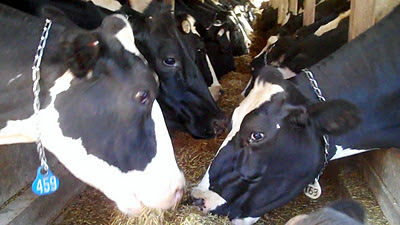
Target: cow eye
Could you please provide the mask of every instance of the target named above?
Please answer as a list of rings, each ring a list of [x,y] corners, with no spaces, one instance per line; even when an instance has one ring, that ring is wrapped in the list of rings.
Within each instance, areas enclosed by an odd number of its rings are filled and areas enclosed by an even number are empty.
[[[253,132],[252,134],[251,132],[250,139],[250,143],[258,142],[262,140],[264,137],[264,133],[260,132]]]
[[[142,104],[144,104],[148,102],[149,95],[148,92],[144,91],[140,91],[136,94],[135,98]]]
[[[167,58],[163,60],[163,63],[168,66],[174,66],[176,62],[174,58]]]
[[[203,49],[199,48],[197,49],[198,53],[203,53]]]

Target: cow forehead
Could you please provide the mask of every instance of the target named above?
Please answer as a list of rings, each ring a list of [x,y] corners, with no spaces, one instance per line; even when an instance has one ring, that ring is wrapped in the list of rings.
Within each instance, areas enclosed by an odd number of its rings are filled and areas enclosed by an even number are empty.
[[[114,14],[112,16],[121,20],[123,24],[122,28],[116,32],[115,36],[117,39],[125,49],[126,50],[134,54],[139,57],[147,64],[147,62],[142,55],[135,44],[135,40],[133,31],[131,26],[129,22],[123,15],[119,14]]]
[[[228,135],[224,142],[221,146],[220,149],[226,145],[228,141],[230,141],[240,129],[242,122],[246,115],[257,108],[262,104],[270,101],[272,96],[276,94],[285,91],[280,85],[262,81],[258,77],[255,82],[254,87],[247,96],[234,111],[232,118],[232,129]]]

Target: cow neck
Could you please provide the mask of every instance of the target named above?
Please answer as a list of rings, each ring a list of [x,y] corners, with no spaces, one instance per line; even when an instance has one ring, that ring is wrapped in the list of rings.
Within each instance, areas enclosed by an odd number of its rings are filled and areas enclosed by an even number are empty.
[[[323,97],[322,92],[318,85],[318,83],[313,74],[308,68],[306,68],[301,71],[306,75],[306,76],[309,82],[311,87],[312,87],[313,91],[320,102],[325,102],[326,100],[324,96]],[[318,181],[320,177],[323,173],[328,163],[329,151],[330,144],[329,143],[329,136],[326,134],[325,134],[321,137],[323,138],[324,146],[324,158],[323,167],[317,176],[316,178]]]
[[[318,97],[314,90],[310,80],[307,76],[305,71],[303,69],[302,72],[298,74],[294,77],[290,79],[289,80],[295,84],[297,88],[301,93],[303,95],[311,102],[319,102],[321,101]],[[323,77],[326,75],[317,73],[315,73],[314,68],[312,70],[308,69],[304,69],[311,72],[314,79],[320,89],[325,90],[324,88],[326,83],[322,83],[322,85],[320,85],[321,83],[319,77]],[[330,142],[328,151],[327,160],[329,161],[336,153],[336,147],[332,144],[333,140],[332,137],[329,141]],[[330,96],[325,94],[326,90],[323,96],[322,97],[326,96]]]

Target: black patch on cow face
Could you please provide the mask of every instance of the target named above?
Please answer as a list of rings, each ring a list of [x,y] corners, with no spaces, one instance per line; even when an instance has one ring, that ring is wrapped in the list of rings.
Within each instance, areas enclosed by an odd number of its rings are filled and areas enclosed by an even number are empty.
[[[279,84],[285,91],[273,95],[270,101],[264,103],[244,117],[239,132],[222,148],[211,164],[209,172],[210,188],[228,202],[211,211],[216,214],[227,215],[231,218],[259,217],[267,212],[288,202],[301,192],[305,186],[313,180],[322,169],[324,154],[323,134],[341,134],[354,128],[360,123],[360,117],[359,112],[355,106],[343,100],[337,100],[311,104],[293,85],[276,74],[276,69],[267,66],[260,75],[259,80],[272,83]]]
[[[201,138],[210,138],[215,136],[216,121],[223,120],[225,117],[214,101],[199,70],[190,54],[190,50],[187,46],[178,30],[174,19],[168,7],[162,9],[153,15],[152,4],[157,4],[153,2],[142,16],[131,18],[138,47],[148,61],[150,66],[154,68],[160,79],[160,93],[158,100],[162,109],[169,128],[176,128],[189,131],[194,137]]]
[[[97,60],[93,62],[92,77],[77,79],[73,80],[69,89],[57,96],[55,106],[60,115],[59,122],[64,135],[76,139],[80,138],[88,153],[96,156],[125,172],[132,170],[143,170],[156,154],[156,145],[154,123],[151,117],[152,104],[157,95],[157,85],[154,79],[152,70],[148,69],[140,58],[127,51],[114,36],[122,28],[118,18],[106,18],[100,29],[91,33],[85,33],[89,36],[95,36],[99,41],[99,50]]]

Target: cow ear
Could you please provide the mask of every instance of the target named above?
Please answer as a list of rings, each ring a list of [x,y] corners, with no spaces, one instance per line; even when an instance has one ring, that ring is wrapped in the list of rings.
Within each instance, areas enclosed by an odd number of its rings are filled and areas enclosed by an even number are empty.
[[[315,125],[317,129],[322,134],[327,134],[338,135],[343,134],[347,132],[352,129],[356,128],[362,121],[361,117],[361,113],[357,107],[353,104],[347,101],[343,100],[333,100],[331,101],[321,102],[310,105],[307,109],[308,113]]]
[[[93,68],[99,56],[99,46],[100,44],[98,40],[95,36],[88,33],[79,33],[73,32],[67,36],[66,40],[62,41],[62,49],[64,61],[66,65],[71,72],[77,77],[85,77]]]
[[[183,20],[181,24],[181,27],[184,33],[189,34],[191,30],[191,26],[189,21],[187,20]]]

